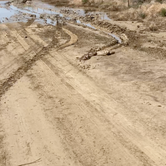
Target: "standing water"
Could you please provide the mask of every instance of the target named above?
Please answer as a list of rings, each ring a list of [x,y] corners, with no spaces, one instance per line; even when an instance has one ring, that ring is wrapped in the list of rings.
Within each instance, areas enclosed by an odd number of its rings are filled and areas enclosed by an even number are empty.
[[[66,16],[63,14],[62,15],[62,11],[65,11],[73,13],[79,18],[80,17],[82,17],[94,15],[98,15],[101,20],[111,20],[107,15],[106,13],[102,12],[85,12],[85,10],[83,9],[79,9],[64,7],[57,7],[41,2],[35,5],[29,6],[17,7],[12,5],[8,6],[6,5],[7,1],[0,1],[0,21],[3,22],[7,21],[10,17],[20,13],[28,14],[37,16],[36,17],[36,20],[41,22],[45,22],[47,24],[56,25],[56,21],[53,20],[48,17],[42,18],[39,16],[42,14],[49,16],[53,16],[57,15],[59,17],[64,18],[67,20],[72,20],[72,16],[71,18],[70,15]],[[91,28],[95,30],[97,29],[90,23],[86,23],[77,19],[76,22],[77,23]],[[116,39],[119,43],[121,43],[121,39],[115,35],[110,33],[106,33]],[[34,6],[38,6],[39,7],[34,7]]]

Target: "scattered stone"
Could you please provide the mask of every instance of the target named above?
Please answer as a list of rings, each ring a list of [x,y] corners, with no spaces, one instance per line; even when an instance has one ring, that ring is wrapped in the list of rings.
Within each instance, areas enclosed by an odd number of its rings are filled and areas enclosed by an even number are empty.
[[[88,53],[84,55],[80,58],[76,58],[80,61],[83,61],[91,59],[91,57],[96,56],[109,56],[115,54],[115,51],[111,51],[114,49],[119,48],[120,45],[118,44],[119,45],[115,45],[110,48],[106,50],[105,51],[105,47],[100,48],[96,47],[98,48],[92,48]]]
[[[42,20],[44,18],[44,14],[41,14],[40,17]]]
[[[125,45],[128,45],[129,44],[129,40],[126,34],[123,33],[120,37],[122,39],[122,43]]]
[[[36,18],[36,15],[31,14],[30,17],[32,17]]]
[[[111,51],[107,50],[102,52],[97,53],[98,56],[109,56],[115,54],[115,51]]]
[[[157,27],[154,23],[151,23],[149,27],[149,30],[153,31],[157,31],[158,28]]]
[[[26,3],[28,1],[26,0],[18,0],[19,3]]]

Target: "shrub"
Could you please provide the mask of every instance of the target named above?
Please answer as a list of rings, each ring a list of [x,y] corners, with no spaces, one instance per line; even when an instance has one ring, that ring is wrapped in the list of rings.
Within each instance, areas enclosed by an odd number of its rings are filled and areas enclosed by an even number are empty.
[[[166,17],[166,9],[164,8],[163,7],[160,11],[160,15],[163,17]]]
[[[85,4],[89,1],[87,0],[82,0],[82,3]]]
[[[156,0],[156,2],[162,3],[164,1],[162,0]]]
[[[146,14],[141,12],[139,15],[142,19],[145,19],[147,15]]]

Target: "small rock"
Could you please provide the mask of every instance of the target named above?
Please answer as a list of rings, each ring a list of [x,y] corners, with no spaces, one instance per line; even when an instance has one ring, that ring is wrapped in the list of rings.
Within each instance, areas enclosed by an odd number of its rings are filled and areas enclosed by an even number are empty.
[[[44,14],[41,14],[40,17],[42,20],[44,18]]]
[[[148,38],[148,42],[151,42],[153,40],[149,39]]]

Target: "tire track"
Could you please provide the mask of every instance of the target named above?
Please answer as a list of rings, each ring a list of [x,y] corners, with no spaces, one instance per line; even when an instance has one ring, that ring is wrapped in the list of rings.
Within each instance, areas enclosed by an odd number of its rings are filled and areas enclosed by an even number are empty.
[[[49,66],[44,62],[39,60],[34,67],[30,74],[28,75],[31,81],[32,86],[37,87],[35,90],[38,91],[41,101],[41,103],[45,103],[44,106],[46,110],[46,117],[53,126],[54,129],[58,128],[60,135],[62,141],[63,147],[68,154],[70,158],[76,162],[77,160],[82,166],[87,165],[96,166],[105,165],[103,164],[109,165],[115,163],[120,163],[116,165],[121,165],[119,159],[122,158],[122,162],[126,161],[130,165],[140,165],[136,158],[127,150],[121,146],[120,142],[117,141],[113,133],[108,131],[107,129],[99,119],[94,114],[97,110],[79,93],[58,74],[57,70],[50,70],[50,66]],[[128,162],[127,156],[130,156],[132,159]],[[52,137],[53,132],[50,136],[50,140]],[[115,155],[118,153],[120,155]]]
[[[0,73],[2,77],[3,75],[3,80],[7,79],[12,72],[15,71],[28,60],[32,58],[36,53],[37,52],[41,50],[42,46],[41,44],[35,43],[35,41],[32,41],[30,38],[26,41],[25,40],[26,33],[21,33],[21,31],[11,31],[9,34],[9,38],[14,36],[15,40],[13,38],[13,40],[12,44],[7,47],[5,51],[6,55],[1,57],[2,61],[2,66],[0,70]],[[24,46],[24,45],[28,46],[26,50]],[[22,41],[25,41],[24,44],[23,46]],[[20,32],[21,34],[21,35],[19,34]],[[27,42],[29,40],[28,44]],[[18,38],[16,37],[19,36]],[[22,49],[23,48],[25,49]]]
[[[70,36],[70,41],[60,46],[59,49],[64,49],[66,47],[70,46],[74,44],[78,41],[78,36],[73,33],[67,29],[66,28],[62,28],[63,31]]]
[[[120,113],[121,111],[125,111],[121,108],[116,101],[111,101],[111,100],[107,94],[106,94],[93,83],[88,83],[87,79],[85,75],[80,74],[80,71],[78,70],[73,66],[66,60],[65,61],[66,57],[64,59],[63,55],[55,54],[55,51],[51,51],[52,58],[51,56],[47,56],[42,59],[50,68],[54,72],[58,73],[62,79],[63,79],[67,82],[86,98],[97,109],[99,113],[104,118],[106,122],[104,123],[111,123],[114,127],[116,131],[115,132],[117,136],[117,139],[138,158],[145,164],[150,165],[163,165],[165,162],[166,151],[160,148],[153,142],[147,138],[144,137],[132,127],[132,126]],[[105,113],[100,112],[101,108]],[[100,103],[102,100],[102,106]],[[157,159],[160,158],[160,161]]]
[[[52,40],[50,43],[49,43],[47,47],[43,47],[39,50],[36,53],[32,58],[27,60],[28,61],[24,61],[24,64],[20,67],[14,72],[5,80],[1,82],[0,83],[0,99],[4,93],[19,79],[31,68],[34,63],[47,53],[50,48],[54,47],[55,42],[56,44],[56,40],[54,36],[54,34]],[[53,30],[53,34],[55,33]],[[30,51],[33,49],[28,50]]]

